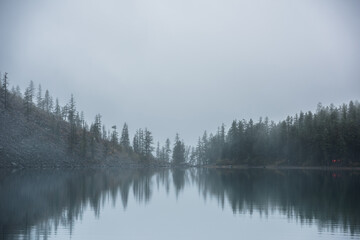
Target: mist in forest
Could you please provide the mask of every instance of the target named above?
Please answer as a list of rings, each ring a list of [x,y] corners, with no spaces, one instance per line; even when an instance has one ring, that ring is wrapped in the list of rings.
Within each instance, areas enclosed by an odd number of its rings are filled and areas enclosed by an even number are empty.
[[[7,72],[12,85],[19,85],[24,92],[30,79],[46,88],[64,104],[70,99],[70,93],[74,94],[77,107],[85,112],[86,119],[91,122],[96,114],[100,113],[104,124],[109,128],[113,125],[122,126],[124,122],[128,123],[131,136],[139,127],[147,127],[153,131],[156,140],[164,141],[167,136],[173,139],[177,131],[188,144],[194,144],[204,130],[213,131],[223,123],[228,124],[235,119],[239,120],[252,118],[256,121],[262,116],[277,121],[300,111],[315,110],[318,102],[337,105],[352,99],[359,99],[360,87],[360,26],[360,1],[325,0],[285,1],[268,2],[264,0],[222,1],[218,0],[172,1],[111,1],[55,1],[31,0],[15,1],[5,0],[0,2],[0,69]]]

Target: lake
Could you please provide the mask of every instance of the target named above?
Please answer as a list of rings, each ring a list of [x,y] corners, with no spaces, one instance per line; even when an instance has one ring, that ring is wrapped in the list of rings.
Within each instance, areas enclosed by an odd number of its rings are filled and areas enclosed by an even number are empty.
[[[241,169],[131,169],[103,168],[101,169],[29,170],[0,170],[0,239],[181,239],[330,239],[360,239],[360,172],[350,171]]]

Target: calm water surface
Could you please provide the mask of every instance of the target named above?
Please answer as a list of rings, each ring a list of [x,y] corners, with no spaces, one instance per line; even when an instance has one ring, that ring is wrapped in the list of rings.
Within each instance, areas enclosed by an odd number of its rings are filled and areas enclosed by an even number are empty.
[[[0,239],[158,239],[318,239],[360,239],[360,172],[343,171],[335,172],[326,171],[272,170],[261,169],[257,170],[216,170],[198,169],[154,170],[89,169],[85,170],[38,170],[0,171]]]

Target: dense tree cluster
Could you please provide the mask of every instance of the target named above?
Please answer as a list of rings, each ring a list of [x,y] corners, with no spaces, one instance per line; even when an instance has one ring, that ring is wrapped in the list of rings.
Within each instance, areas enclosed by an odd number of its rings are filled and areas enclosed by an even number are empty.
[[[173,157],[173,163],[177,164],[181,164],[185,162],[185,144],[180,139],[178,134],[176,134],[174,145],[172,159]]]
[[[170,146],[171,144],[169,139],[166,139],[164,146],[160,147],[159,141],[157,144],[156,153],[156,159],[159,161],[169,163],[176,165],[183,165],[188,164],[193,165],[194,161],[193,163],[191,153],[191,148],[190,146],[186,146],[183,140],[181,140],[179,134],[177,133],[175,137],[173,146],[172,151]]]
[[[51,119],[53,127],[52,129],[53,133],[59,136],[65,133],[67,136],[68,149],[71,154],[77,154],[84,158],[106,157],[117,152],[125,152],[129,154],[134,154],[133,148],[130,144],[129,138],[128,125],[125,123],[122,130],[120,139],[116,125],[112,126],[112,131],[106,129],[105,125],[102,125],[101,114],[95,116],[94,122],[89,125],[84,118],[84,113],[77,111],[75,97],[71,95],[69,102],[63,106],[60,106],[58,98],[54,101],[48,90],[46,90],[44,96],[41,85],[38,85],[37,92],[33,81],[30,82],[23,95],[18,86],[9,91],[9,82],[7,74],[0,74],[0,93],[1,107],[6,111],[11,111],[11,104],[12,100],[22,102],[22,111],[26,116],[29,121],[34,120],[36,116],[45,117]],[[140,131],[144,138],[139,141],[141,149],[134,152],[141,156],[148,159],[153,158],[152,153],[153,149],[153,138],[151,132],[145,128],[144,133],[141,129],[136,132],[138,138]]]
[[[162,162],[170,162],[171,160],[170,153],[171,155],[171,150],[170,146],[171,144],[169,139],[167,138],[164,146],[160,147],[160,143],[159,142],[157,143],[156,154],[156,159]]]
[[[356,165],[360,164],[360,103],[351,101],[348,105],[344,104],[338,108],[333,105],[324,107],[319,103],[316,113],[309,112],[305,113],[301,112],[293,117],[288,116],[285,120],[278,123],[269,122],[268,118],[261,119],[255,124],[251,118],[249,121],[233,121],[226,135],[223,125],[216,134],[208,137],[206,131],[201,139],[199,138],[198,144],[194,152],[197,164],[239,164],[252,165],[273,164],[326,166],[331,165]]]
[[[136,130],[136,132],[133,139],[133,146],[134,152],[147,159],[149,159],[153,157],[152,155],[153,149],[154,151],[153,142],[153,137],[151,132],[146,128],[144,130],[140,128],[141,129]]]
[[[41,84],[36,90],[32,80],[22,95],[18,86],[9,91],[9,84],[8,73],[0,74],[0,93],[1,107],[6,111],[11,109],[11,99],[18,98],[22,102],[24,114],[30,119],[33,114],[41,112],[52,119],[54,134],[60,134],[65,131],[61,130],[62,123],[66,123],[67,128],[69,152],[79,154],[84,158],[89,157],[93,158],[101,152],[105,158],[110,155],[119,152],[135,153],[140,159],[152,160],[179,165],[185,164],[196,165],[223,164],[256,165],[281,164],[286,165],[307,165],[320,166],[337,165],[360,166],[360,103],[352,101],[339,107],[332,105],[325,107],[319,104],[316,112],[302,112],[277,123],[261,118],[256,123],[251,119],[238,121],[234,120],[226,132],[224,123],[215,134],[209,134],[205,131],[195,147],[186,146],[177,133],[172,148],[168,138],[162,147],[158,142],[154,157],[153,137],[151,132],[147,129],[138,129],[134,135],[131,147],[127,123],[125,123],[120,135],[115,124],[109,131],[102,123],[100,114],[96,114],[94,122],[88,125],[84,119],[84,113],[77,110],[75,100],[72,94],[69,102],[61,107],[58,99],[54,100],[47,89],[43,97]],[[36,104],[33,102],[36,95]]]

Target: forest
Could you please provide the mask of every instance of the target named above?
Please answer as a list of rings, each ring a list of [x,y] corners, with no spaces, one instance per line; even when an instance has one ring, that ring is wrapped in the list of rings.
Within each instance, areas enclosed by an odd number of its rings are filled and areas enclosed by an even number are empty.
[[[137,129],[131,143],[127,122],[123,126],[119,134],[117,125],[113,125],[109,130],[102,122],[102,116],[98,113],[94,118],[94,122],[90,123],[85,122],[84,112],[77,109],[73,94],[65,106],[60,106],[58,98],[54,99],[46,89],[43,95],[41,84],[36,86],[32,80],[22,94],[19,85],[10,89],[8,74],[0,74],[0,116],[10,116],[19,118],[20,115],[11,115],[11,112],[17,112],[28,121],[47,129],[53,135],[63,139],[66,143],[68,155],[81,159],[105,159],[109,157],[117,158],[119,153],[124,153],[132,159],[148,162],[190,166],[229,165],[258,166],[276,165],[287,166],[360,166],[360,104],[355,100],[337,107],[332,104],[328,106],[322,106],[319,102],[316,112],[301,112],[276,123],[266,118],[260,118],[256,123],[252,120],[234,120],[227,130],[223,123],[215,133],[204,133],[198,140],[196,146],[187,146],[177,133],[172,145],[168,137],[162,147],[159,142],[154,147],[154,138],[151,131],[147,129]],[[39,119],[47,120],[41,124]],[[0,136],[5,138],[10,136]]]
[[[202,137],[198,139],[198,143],[196,147],[192,149],[191,156],[191,160],[199,164],[221,164],[256,165],[269,165],[314,166],[360,166],[360,106],[359,102],[350,101],[349,104],[344,104],[338,107],[331,105],[325,107],[318,103],[316,113],[308,112],[301,112],[293,116],[289,116],[284,120],[277,123],[271,121],[267,118],[261,118],[255,123],[252,119],[248,120],[233,121],[227,133],[223,124],[216,133],[208,135],[205,131]]]

